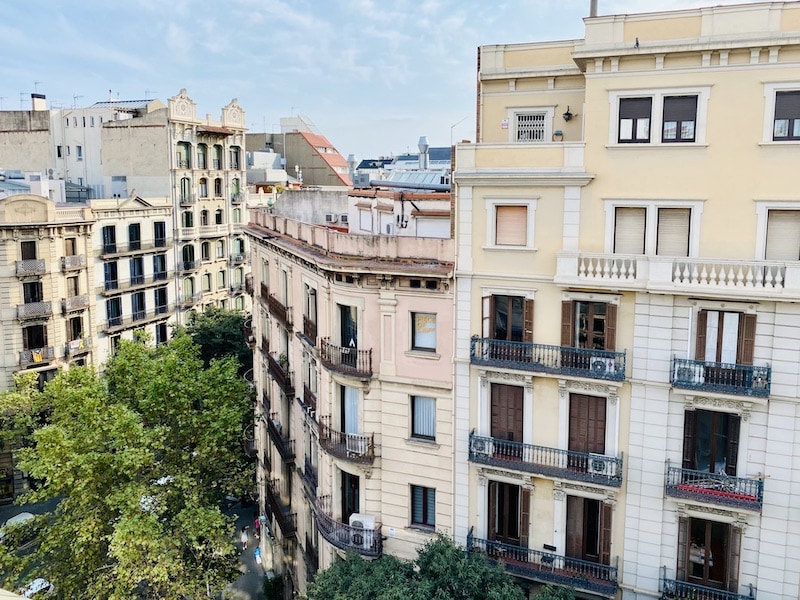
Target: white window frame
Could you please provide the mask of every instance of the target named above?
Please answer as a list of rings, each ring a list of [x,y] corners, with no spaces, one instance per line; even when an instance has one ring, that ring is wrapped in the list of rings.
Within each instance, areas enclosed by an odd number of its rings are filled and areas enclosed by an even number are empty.
[[[757,219],[756,224],[756,237],[755,260],[765,260],[769,210],[800,211],[800,198],[786,201],[772,200],[756,200],[756,215]],[[787,143],[785,142],[775,142],[778,143]]]
[[[552,105],[548,106],[514,107],[508,109],[507,113],[509,137],[509,143],[516,144],[524,144],[528,143],[535,144],[547,143],[552,141],[553,133],[553,127],[555,112],[555,106]],[[533,113],[543,114],[545,127],[544,136],[541,141],[517,141],[517,120],[518,115],[529,114]]]
[[[767,83],[764,84],[764,114],[762,138],[762,144],[777,145],[795,145],[800,144],[800,140],[773,140],[773,132],[775,112],[776,97],[776,93],[780,91],[800,91],[800,81],[795,81],[791,82]]]
[[[486,244],[483,249],[493,249],[509,251],[535,251],[534,242],[535,215],[538,199],[507,198],[497,199],[488,199],[486,202]],[[499,245],[496,242],[496,212],[498,206],[527,206],[526,244],[521,246]]]
[[[706,140],[708,105],[711,89],[709,85],[698,87],[650,88],[631,90],[615,90],[609,91],[609,131],[608,146],[631,148],[639,148],[656,146],[674,148],[703,146],[707,144]],[[697,95],[697,108],[694,141],[677,141],[662,142],[664,98],[668,96],[690,96]],[[652,98],[650,130],[650,141],[641,143],[619,142],[619,108],[620,100],[629,98]]]
[[[698,256],[699,248],[701,219],[704,202],[700,200],[641,200],[619,199],[605,199],[604,203],[605,217],[605,254],[613,254],[616,212],[616,208],[646,208],[645,225],[645,251],[644,256],[656,256],[658,220],[658,209],[665,208],[691,209],[689,243],[689,258]]]

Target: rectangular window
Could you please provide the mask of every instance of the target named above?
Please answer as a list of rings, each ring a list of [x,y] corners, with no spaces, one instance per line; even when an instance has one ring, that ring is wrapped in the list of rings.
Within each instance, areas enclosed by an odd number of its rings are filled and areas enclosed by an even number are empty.
[[[82,161],[83,159],[83,151],[82,146],[78,145],[76,147],[76,156],[78,161]]]
[[[412,313],[412,350],[419,350],[430,351],[432,352],[436,350],[436,315],[432,313]]]
[[[786,260],[795,261],[800,260],[800,210],[768,210],[765,258],[769,260]]]
[[[90,116],[90,126],[93,127],[95,126],[95,118],[94,116]]]
[[[202,288],[204,292],[210,292],[211,290],[211,274],[205,273],[207,274],[203,274],[202,279]]]
[[[109,327],[113,327],[122,325],[122,314],[121,299],[118,297],[109,299],[106,301],[106,305],[108,324]]]
[[[436,508],[435,497],[435,489],[416,485],[411,485],[411,498],[412,502],[411,519],[411,524],[415,526],[427,528],[435,528],[435,512]]]
[[[723,363],[730,365],[738,364],[743,365],[752,365],[753,361],[756,320],[756,315],[736,312],[728,312],[712,310],[702,310],[698,312],[697,327],[697,334],[695,356],[696,360]]]
[[[796,140],[800,139],[800,91],[777,91],[775,98],[775,113],[773,131],[773,141],[790,140]]]
[[[419,396],[411,396],[412,438],[419,438],[429,440],[435,440],[436,430],[436,402],[435,398]]]
[[[21,260],[35,260],[37,257],[37,249],[35,241],[21,241],[20,244]]]
[[[524,205],[498,205],[495,209],[495,244],[506,246],[526,246],[528,234],[527,230],[528,220],[528,206]]]
[[[663,107],[663,123],[662,142],[695,142],[695,133],[698,97],[694,95],[687,96],[665,96]]]
[[[153,256],[153,279],[157,281],[160,280],[165,280],[167,277],[167,260],[165,254],[158,254]]]
[[[616,207],[615,212],[614,237],[614,253],[623,254],[645,254],[645,236],[646,208],[642,207]]]
[[[65,238],[65,256],[75,256],[77,253],[77,242],[76,238]]]
[[[153,223],[154,229],[154,239],[156,247],[167,247],[166,230],[166,223],[163,221],[158,221]]]
[[[708,588],[722,589],[737,594],[739,590],[739,566],[741,550],[741,529],[728,523],[707,520],[699,518],[680,517],[678,521],[677,556],[676,577],[678,581],[685,581]]]
[[[684,428],[683,469],[736,476],[740,426],[741,419],[739,415],[721,412],[702,410],[685,410]]]
[[[119,287],[117,261],[109,261],[104,263],[104,276],[105,290],[113,290]]]
[[[133,251],[141,249],[141,227],[139,223],[129,224],[128,230],[129,244],[129,250]]]
[[[157,346],[167,343],[168,339],[168,326],[166,322],[157,323],[155,327],[155,342]]]
[[[47,346],[47,330],[45,325],[31,325],[22,329],[23,339],[23,350],[29,350],[40,349]]]
[[[144,274],[143,257],[139,256],[130,259],[129,263],[130,271],[130,284],[134,286],[144,284],[145,281]]]
[[[116,242],[116,230],[115,226],[111,225],[109,226],[103,226],[102,231],[103,253],[114,253],[117,251]]]
[[[57,158],[63,158],[63,146],[59,145],[57,147]]]
[[[372,230],[372,210],[362,210],[357,211],[359,212],[359,225],[361,230],[371,232]]]
[[[135,321],[144,319],[146,317],[145,294],[143,290],[132,294],[131,296],[133,321]]]
[[[38,280],[33,282],[27,282],[23,283],[23,298],[25,304],[42,302],[43,295],[42,288],[42,283]]]
[[[67,295],[70,299],[79,295],[79,280],[78,276],[72,276],[67,278]]]
[[[154,289],[154,303],[155,309],[157,314],[162,314],[167,311],[168,297],[168,292],[166,287]]]
[[[617,309],[616,305],[602,302],[582,301],[565,301],[562,305],[562,341],[561,345],[566,347],[611,350],[615,350],[615,338]]]
[[[67,337],[68,341],[80,340],[83,336],[83,320],[81,316],[77,316],[69,319],[67,326]]]
[[[612,510],[612,506],[600,500],[567,495],[566,524],[566,541],[565,556],[572,558],[605,565],[610,565],[610,554]]]
[[[516,141],[524,143],[531,142],[541,142],[546,141],[546,122],[547,112],[531,112],[529,113],[516,113]]]
[[[618,143],[646,143],[650,141],[650,128],[652,104],[652,98],[621,98],[619,102],[619,122]]]
[[[528,547],[529,539],[530,516],[529,512],[530,500],[530,491],[513,484],[496,481],[488,481],[488,539],[516,546]]]
[[[689,251],[691,208],[658,208],[657,236],[656,255],[665,256],[688,257]]]

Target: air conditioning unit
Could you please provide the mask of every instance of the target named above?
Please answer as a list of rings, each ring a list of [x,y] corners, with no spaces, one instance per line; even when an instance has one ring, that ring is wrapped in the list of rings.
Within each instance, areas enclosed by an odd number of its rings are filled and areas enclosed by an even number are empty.
[[[616,372],[616,363],[615,358],[598,356],[592,356],[590,359],[590,367],[592,372],[599,375],[606,374],[611,374]]]
[[[705,368],[699,364],[697,365],[676,365],[675,369],[674,380],[680,383],[689,384],[704,384]]]
[[[346,214],[342,214],[340,217],[340,221],[343,223],[348,223],[348,215]]]
[[[616,468],[616,463],[613,459],[602,454],[590,453],[589,454],[587,469],[590,474],[610,477],[614,477]]]
[[[338,219],[337,220],[337,215],[328,213],[330,214],[325,214],[325,222],[328,223],[335,223]]]
[[[376,518],[372,515],[354,513],[349,517],[350,533],[350,544],[358,548],[362,548],[368,550],[373,547],[375,539]]]
[[[492,456],[493,452],[493,444],[492,440],[478,437],[473,437],[471,441],[470,450],[473,455],[486,456]]]

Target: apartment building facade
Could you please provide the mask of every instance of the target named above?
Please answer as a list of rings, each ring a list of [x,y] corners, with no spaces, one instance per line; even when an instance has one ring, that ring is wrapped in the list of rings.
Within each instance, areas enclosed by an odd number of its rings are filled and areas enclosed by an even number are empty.
[[[591,16],[585,20],[585,39],[479,48],[478,143],[458,145],[455,174],[457,213],[455,408],[455,504],[456,539],[499,559],[523,582],[568,584],[589,596],[635,598],[794,598],[798,595],[796,475],[790,464],[798,451],[798,284],[795,274],[800,256],[800,199],[786,169],[798,159],[800,92],[800,3],[776,2],[635,15]]]
[[[252,251],[254,307],[252,336],[256,349],[254,361],[257,407],[258,482],[263,512],[275,537],[279,570],[287,574],[292,590],[303,592],[317,570],[326,568],[350,549],[369,559],[387,553],[406,558],[414,557],[417,548],[438,533],[452,535],[452,373],[453,239],[389,236],[310,224],[277,216],[266,208],[252,210],[247,230]],[[377,221],[381,210],[392,210],[391,199],[359,197],[350,198]]]

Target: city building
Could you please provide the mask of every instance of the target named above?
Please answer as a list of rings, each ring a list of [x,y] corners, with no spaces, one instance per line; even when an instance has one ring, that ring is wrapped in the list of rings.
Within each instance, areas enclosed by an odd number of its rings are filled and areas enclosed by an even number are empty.
[[[797,471],[799,344],[800,197],[788,171],[800,155],[800,2],[770,2],[642,14],[588,16],[583,39],[480,47],[479,51],[477,143],[457,145],[454,178],[456,201],[455,483],[455,538],[472,549],[496,558],[526,586],[554,583],[574,586],[582,597],[661,598],[797,598],[799,589]]]

